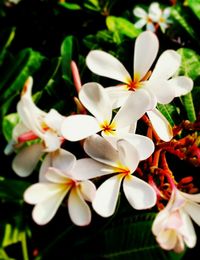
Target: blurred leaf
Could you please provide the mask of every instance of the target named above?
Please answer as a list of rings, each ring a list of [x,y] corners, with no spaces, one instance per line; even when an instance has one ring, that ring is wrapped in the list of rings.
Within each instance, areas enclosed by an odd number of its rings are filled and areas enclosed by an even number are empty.
[[[27,187],[31,184],[23,180],[14,180],[6,178],[0,177],[0,188],[1,186],[0,193],[0,199],[2,199],[12,201],[18,203],[22,203],[23,201],[23,194]]]
[[[196,16],[200,19],[200,0],[188,0],[187,2],[189,7],[190,7]]]
[[[3,248],[0,248],[0,259],[3,260],[17,260],[13,258],[11,258],[8,256]]]
[[[13,129],[19,121],[19,117],[17,113],[14,113],[7,115],[3,118],[2,129],[5,139],[9,142],[12,138],[12,133]]]
[[[77,10],[80,10],[81,8],[81,6],[75,3],[63,2],[65,3],[59,3],[59,5],[63,6],[65,8],[71,10],[75,10],[73,11]]]
[[[84,2],[84,7],[93,11],[101,11],[101,6],[100,8],[99,1],[97,0],[87,0],[85,1]]]
[[[170,14],[173,19],[179,23],[190,36],[196,40],[196,36],[197,36],[193,28],[189,23],[188,20],[192,18],[187,16],[185,11],[183,7],[180,5],[175,5],[175,6],[171,8],[171,14]]]
[[[136,28],[133,23],[132,23],[126,19],[121,17],[112,16],[108,16],[106,19],[106,24],[109,30],[116,34],[123,35],[127,36],[128,37],[133,39],[137,37],[142,31],[141,30]]]
[[[4,43],[2,38],[1,40],[1,44],[0,59],[0,65],[2,65],[4,58],[7,52],[7,48],[9,47],[13,40],[15,36],[15,28],[11,28],[10,30],[10,27],[8,32],[6,32],[6,39]]]

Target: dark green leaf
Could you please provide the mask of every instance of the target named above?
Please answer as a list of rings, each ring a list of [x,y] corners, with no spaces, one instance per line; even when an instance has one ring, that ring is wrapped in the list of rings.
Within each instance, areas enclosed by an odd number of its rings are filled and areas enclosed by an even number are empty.
[[[99,6],[99,1],[97,0],[88,0],[84,1],[84,7],[93,11],[100,11],[101,9],[100,4]]]
[[[59,5],[60,5],[67,9],[72,10],[80,10],[81,8],[81,6],[75,3],[69,3],[65,2],[63,3],[59,3]]]
[[[172,126],[174,126],[177,122],[178,124],[179,118],[179,116],[176,106],[172,104],[165,104],[167,105],[161,104],[157,104],[157,107],[159,110],[166,118],[170,124]]]

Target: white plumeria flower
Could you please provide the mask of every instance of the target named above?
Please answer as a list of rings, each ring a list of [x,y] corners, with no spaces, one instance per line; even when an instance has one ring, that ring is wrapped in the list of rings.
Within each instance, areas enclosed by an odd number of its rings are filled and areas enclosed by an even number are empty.
[[[60,131],[60,127],[64,117],[57,112],[56,110],[52,109],[47,113],[39,109],[34,103],[32,99],[32,87],[33,81],[31,77],[29,77],[25,84],[21,94],[21,98],[17,105],[17,111],[19,115],[21,121],[17,124],[13,131],[13,136],[14,144],[20,145],[20,141],[21,142],[37,139],[37,138],[41,139],[42,143],[36,143],[21,149],[14,159],[12,165],[14,171],[19,175],[24,177],[29,175],[32,172],[42,155],[47,152],[53,152],[60,148],[63,138]]]
[[[73,115],[65,118],[61,127],[61,131],[63,136],[67,139],[71,141],[77,141],[88,137],[92,135],[101,131],[103,135],[109,135],[118,136],[118,134],[124,131],[127,132],[126,128],[137,122],[138,119],[144,114],[146,110],[149,106],[150,101],[150,97],[148,93],[144,92],[132,93],[134,95],[130,95],[126,102],[119,110],[116,114],[112,120],[113,109],[107,93],[101,85],[97,83],[88,83],[83,85],[79,93],[79,98],[84,106],[92,115]],[[135,100],[135,95],[137,96],[137,100]]]
[[[171,22],[170,18],[169,20],[170,14],[170,8],[168,7],[169,8],[165,8],[162,12],[158,20],[157,19],[157,23],[161,29],[162,32],[165,33],[165,31],[169,26],[169,25]]]
[[[175,188],[174,189],[170,199],[167,205],[163,210],[159,212],[154,221],[152,228],[153,233],[156,237],[157,241],[162,248],[168,250],[173,250],[176,252],[180,252],[184,250],[184,243],[190,248],[194,247],[196,243],[196,236],[194,228],[192,223],[191,218],[200,226],[200,205],[196,203],[200,203],[200,194],[196,194],[192,195],[179,191]]]
[[[176,51],[170,50],[165,50],[159,58],[152,73],[151,73],[150,69],[157,55],[158,49],[158,38],[151,32],[147,31],[140,34],[136,40],[135,44],[134,59],[134,68],[133,79],[122,63],[112,55],[103,51],[97,50],[90,51],[86,59],[86,63],[89,69],[96,74],[120,81],[124,84],[106,88],[110,98],[113,108],[119,107],[126,102],[128,96],[134,93],[142,92],[141,94],[147,92],[151,98],[151,102],[146,112],[151,111],[150,116],[149,116],[153,125],[161,125],[162,127],[158,128],[157,132],[161,139],[168,142],[172,137],[172,131],[169,124],[159,111],[155,109],[157,103],[167,104],[173,100],[173,98],[186,94],[192,90],[193,82],[190,78],[183,76],[179,76],[173,77],[179,68],[181,61],[181,57]],[[138,97],[136,96],[133,102],[137,102]]]
[[[84,145],[84,150],[90,157],[99,162],[99,165],[97,165],[91,169],[84,167],[80,170],[76,169],[76,179],[89,179],[99,177],[105,175],[114,175],[101,184],[97,190],[96,195],[92,203],[94,210],[100,215],[104,217],[109,217],[114,213],[116,206],[119,192],[122,181],[123,181],[123,190],[128,201],[133,208],[140,210],[149,208],[154,206],[156,202],[156,194],[153,188],[146,182],[132,175],[139,163],[141,155],[136,149],[135,147],[124,140],[119,140],[117,143],[117,150],[107,141],[102,137],[98,135],[93,135],[85,140]]]
[[[88,225],[91,221],[91,211],[85,200],[91,202],[95,195],[96,190],[95,186],[91,181],[87,180],[82,181],[78,181],[74,178],[75,168],[79,166],[79,171],[81,170],[82,164],[75,165],[77,162],[75,156],[69,152],[65,151],[60,158],[57,158],[57,168],[52,167],[48,168],[47,172],[42,173],[42,182],[31,185],[24,193],[24,199],[27,203],[35,205],[32,214],[33,219],[36,223],[40,225],[44,225],[48,223],[55,215],[60,205],[68,193],[68,209],[69,215],[72,221],[76,225],[83,226]],[[85,159],[88,164],[92,165],[92,159]],[[80,161],[84,163],[84,158]]]
[[[135,27],[137,28],[141,28],[145,26],[146,24],[146,29],[151,31],[154,32],[155,32],[155,28],[156,30],[154,23],[158,21],[160,17],[162,12],[160,8],[158,3],[151,3],[151,5],[149,7],[148,14],[143,8],[139,7],[134,8],[133,13],[136,17],[141,18],[135,23]]]

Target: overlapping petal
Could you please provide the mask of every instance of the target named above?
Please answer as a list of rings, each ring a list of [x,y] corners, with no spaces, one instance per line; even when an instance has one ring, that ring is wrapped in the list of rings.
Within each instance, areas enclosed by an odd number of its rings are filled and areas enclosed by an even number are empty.
[[[193,87],[193,83],[192,79],[188,78],[190,77],[182,76],[177,76],[179,77],[175,77],[168,81],[171,86],[172,87],[173,87],[175,94],[174,92],[175,96],[174,94],[175,97],[179,97],[183,95],[187,94],[191,91]]]
[[[84,200],[78,188],[73,188],[70,193],[69,195],[68,202],[68,209],[70,217],[73,223],[79,226],[83,226],[88,225],[91,221],[91,212],[89,207],[85,201]]]
[[[97,213],[103,217],[108,217],[112,215],[114,213],[116,206],[118,198],[121,182],[124,176],[123,174],[118,174],[108,179],[102,184],[100,186],[97,190],[96,195],[92,203],[92,205],[94,209]]]
[[[123,183],[123,189],[126,197],[132,207],[139,210],[150,208],[154,206],[156,202],[156,194],[152,187],[147,183],[140,179],[134,176],[130,175],[129,175],[125,177]]]
[[[154,129],[158,135],[161,139],[162,140],[167,142],[171,140],[173,136],[173,133],[172,128],[166,118],[156,109],[147,112],[149,119],[150,119]]]
[[[35,168],[39,160],[44,153],[44,148],[42,144],[40,143],[36,144],[34,144],[21,149],[17,155],[15,157],[12,163],[12,168],[16,174],[20,176],[21,177],[26,177],[30,175]]]
[[[92,202],[95,196],[96,192],[96,188],[94,184],[92,184],[94,183],[88,180],[80,182],[79,187],[79,189],[85,201],[86,200]]]

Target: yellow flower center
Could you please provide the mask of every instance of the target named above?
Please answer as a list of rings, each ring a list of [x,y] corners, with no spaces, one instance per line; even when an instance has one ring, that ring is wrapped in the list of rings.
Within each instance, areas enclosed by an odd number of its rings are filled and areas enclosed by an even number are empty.
[[[108,123],[108,121],[104,121],[101,125],[100,123],[100,126],[103,132],[107,135],[113,135],[115,134],[116,126],[114,122]]]
[[[122,165],[119,161],[117,164],[119,165],[114,168],[114,172],[117,173],[124,174],[124,176],[130,175],[131,173],[130,169],[126,166]]]

